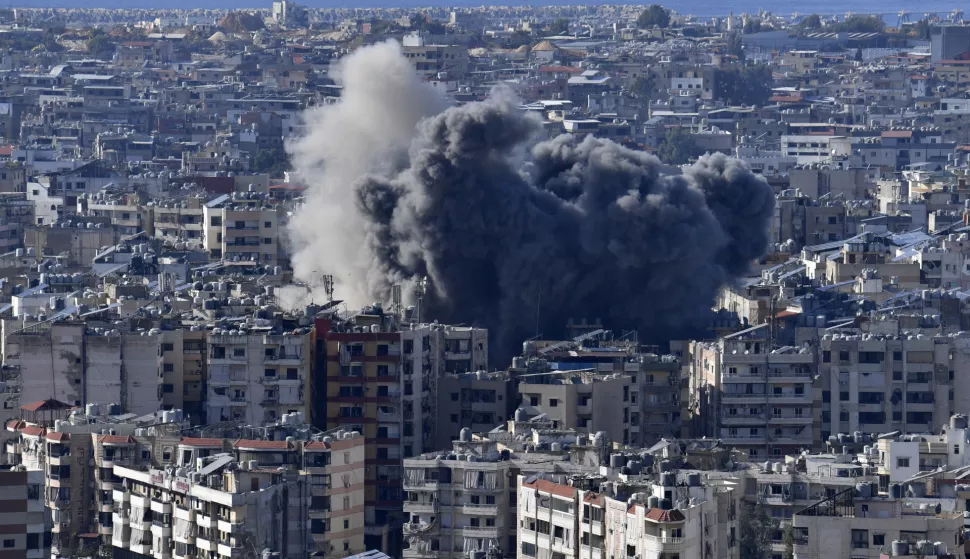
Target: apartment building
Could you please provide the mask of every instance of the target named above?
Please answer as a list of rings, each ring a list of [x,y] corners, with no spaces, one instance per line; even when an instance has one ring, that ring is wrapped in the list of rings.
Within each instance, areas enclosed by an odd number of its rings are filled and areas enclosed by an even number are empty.
[[[875,484],[862,485],[858,488],[849,488],[794,514],[792,521],[794,532],[794,559],[812,559],[834,557],[878,558],[887,556],[886,551],[892,545],[894,556],[909,557],[946,556],[948,547],[958,556],[962,556],[962,536],[964,528],[964,516],[962,512],[936,511],[922,504],[912,505],[899,495],[877,494]]]
[[[366,547],[394,551],[398,549],[402,519],[401,505],[402,413],[401,336],[394,326],[393,316],[386,314],[377,306],[364,309],[349,323],[336,322],[321,315],[315,319],[315,368],[309,391],[312,396],[310,412],[311,424],[322,429],[341,429],[357,431],[364,435],[366,444]]]
[[[637,358],[637,371],[632,377],[630,400],[631,404],[630,423],[630,444],[634,446],[649,446],[666,437],[679,436],[681,427],[681,390],[686,380],[680,376],[681,361],[672,355],[642,354]]]
[[[464,374],[447,374],[439,378],[439,398],[436,408],[436,416],[441,420],[428,422],[435,424],[435,443],[431,450],[449,448],[452,442],[458,438],[463,428],[469,428],[474,433],[489,432],[514,414],[517,395],[514,391],[513,381],[507,372],[491,372],[478,371]],[[407,440],[405,436],[405,449],[407,450]],[[405,406],[405,414],[409,410]],[[405,458],[410,456],[405,452]],[[405,422],[405,435],[407,427]]]
[[[272,334],[270,329],[243,331],[217,328],[208,332],[206,372],[206,417],[209,422],[238,421],[256,425],[278,421],[284,414],[307,413],[307,399],[305,395],[305,385],[310,375],[312,339],[310,334],[296,333]]]
[[[562,556],[568,559],[601,559],[608,556],[665,559],[671,557],[739,558],[738,543],[740,492],[732,481],[719,480],[703,483],[700,473],[685,474],[679,482],[675,473],[661,473],[658,482],[631,481],[619,485],[627,498],[541,479],[518,477],[518,511],[516,556],[521,559]]]
[[[202,243],[205,220],[203,213],[203,198],[194,196],[179,201],[161,202],[153,207],[153,218],[154,236],[159,239],[170,239],[198,244]]]
[[[22,374],[20,380],[20,401],[29,402],[53,398],[74,406],[83,406],[89,403],[107,404],[118,403],[124,411],[140,416],[153,413],[160,408],[163,394],[161,336],[158,332],[122,333],[116,330],[95,331],[83,322],[63,322],[40,324],[23,329],[23,321],[6,319],[2,321],[3,335],[3,364],[31,374]]]
[[[2,539],[3,555],[15,559],[48,559],[50,555],[50,513],[45,509],[44,472],[40,470],[28,470],[22,466],[6,466],[0,466],[0,506],[3,512],[3,522],[0,526],[0,539]]]
[[[202,459],[202,468],[193,472],[195,478],[181,477],[174,473],[148,468],[115,466],[114,472],[122,481],[124,490],[115,491],[115,519],[117,523],[111,541],[113,552],[172,557],[188,557],[204,554],[211,558],[241,558],[261,546],[283,550],[287,557],[307,557],[309,538],[306,528],[299,531],[290,529],[289,522],[303,522],[305,527],[306,496],[305,481],[297,474],[248,463],[235,469],[229,468],[232,458]]]
[[[269,265],[275,265],[278,261],[280,253],[280,229],[282,225],[282,212],[270,206],[268,194],[257,192],[236,192],[206,203],[203,208],[203,219],[202,238],[203,248],[213,260],[229,260],[254,261]]]
[[[965,393],[968,381],[970,339],[963,335],[951,336],[899,333],[898,322],[871,323],[869,333],[856,330],[834,331],[821,336],[818,371],[821,394],[820,433],[823,438],[840,433],[901,431],[905,433],[936,433],[947,424],[951,415],[968,409]]]
[[[515,487],[508,487],[518,471],[517,465],[508,459],[508,452],[501,452],[497,443],[487,440],[473,441],[470,430],[465,430],[459,440],[454,443],[450,454],[431,454],[404,460],[404,511],[405,517],[403,558],[408,559],[458,559],[472,552],[484,552],[495,546],[508,552],[516,546],[514,507]]]
[[[206,422],[206,406],[207,362],[207,332],[200,329],[178,328],[161,331],[161,344],[162,362],[160,394],[161,404],[167,409],[181,409],[192,418],[193,422],[202,424]]]
[[[363,437],[351,432],[312,432],[296,413],[271,426],[243,429],[242,433],[254,433],[266,438],[194,438],[181,435],[189,428],[181,410],[166,411],[132,421],[125,416],[99,415],[98,407],[90,404],[83,414],[53,400],[23,407],[24,420],[12,420],[6,428],[18,436],[7,443],[7,462],[39,473],[41,494],[51,512],[50,544],[53,557],[69,557],[104,545],[145,555],[189,557],[205,552],[210,557],[243,555],[255,545],[299,557],[315,552],[332,553],[358,552],[364,550],[365,449]],[[197,513],[211,518],[221,511],[225,525],[195,517]]]
[[[424,38],[417,33],[413,33],[404,37],[403,42],[403,56],[411,62],[419,75],[426,78],[442,78],[441,74],[446,74],[448,79],[461,79],[467,74],[469,62],[468,49],[462,45],[450,45],[426,44]]]
[[[802,448],[810,447],[820,437],[814,422],[815,399],[813,387],[814,353],[804,348],[785,347],[776,349],[769,346],[767,323],[721,338],[715,342],[693,342],[690,346],[691,361],[689,366],[690,400],[686,404],[693,436],[716,437],[748,454],[752,460],[765,460],[796,453]]]
[[[405,457],[448,447],[461,428],[468,425],[462,423],[438,421],[438,417],[449,417],[452,412],[439,412],[439,403],[444,392],[439,386],[445,376],[488,370],[488,333],[486,329],[432,324],[412,324],[400,332],[402,352],[401,359],[401,370],[403,386],[403,441]],[[414,308],[408,308],[404,316],[405,322],[416,318]],[[459,414],[458,421],[464,420]]]
[[[593,370],[569,370],[519,375],[519,392],[522,404],[531,412],[544,414],[561,428],[574,429],[583,433],[606,432],[612,440],[629,445],[631,438],[631,412],[639,408],[632,406],[631,394],[634,383],[632,377],[619,373],[600,373]]]

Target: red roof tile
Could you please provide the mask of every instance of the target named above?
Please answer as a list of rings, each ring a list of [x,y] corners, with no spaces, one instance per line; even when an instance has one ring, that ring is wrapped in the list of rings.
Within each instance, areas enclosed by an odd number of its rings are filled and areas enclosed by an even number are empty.
[[[684,514],[677,510],[665,510],[657,508],[647,510],[644,518],[658,522],[679,522],[685,520]]]
[[[52,441],[63,441],[70,440],[70,435],[67,433],[51,431],[46,434],[46,439]]]
[[[311,441],[304,446],[305,450],[325,450],[330,448],[330,444],[319,441]]]
[[[21,429],[21,434],[28,436],[38,437],[42,435],[45,431],[45,429],[41,427],[33,426],[28,426]]]
[[[6,425],[7,430],[13,432],[19,431],[22,428],[26,426],[26,423],[20,420],[10,420]]]
[[[881,132],[881,137],[886,138],[910,138],[913,134],[913,130],[889,130]]]
[[[244,438],[233,443],[233,447],[237,449],[256,450],[280,450],[284,451],[289,450],[293,447],[288,442],[284,441],[245,440]]]
[[[55,411],[72,409],[74,407],[69,404],[53,399],[48,399],[23,405],[20,409],[33,412],[40,411]]]
[[[543,479],[539,479],[532,483],[523,483],[523,486],[532,488],[542,492],[553,494],[564,497],[571,498],[575,496],[577,491],[575,488],[559,484]]]
[[[217,447],[221,448],[223,444],[223,439],[217,438],[196,438],[184,437],[179,443],[180,445],[198,447]]]

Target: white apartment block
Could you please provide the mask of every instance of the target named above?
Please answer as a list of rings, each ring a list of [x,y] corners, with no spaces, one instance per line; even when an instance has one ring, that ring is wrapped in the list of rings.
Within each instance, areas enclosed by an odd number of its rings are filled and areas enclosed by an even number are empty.
[[[699,472],[686,475],[678,482],[676,473],[661,473],[661,482],[648,485],[646,492],[632,494],[623,499],[542,479],[519,477],[517,537],[516,556],[520,559],[603,559],[607,557],[639,557],[643,559],[702,558],[738,559],[738,517],[740,493],[733,481],[721,480],[702,484]]]
[[[491,441],[470,441],[471,435],[467,431],[464,440],[454,442],[457,454],[429,455],[404,460],[405,519],[403,558],[408,559],[460,559],[472,552],[485,551],[495,546],[507,551],[515,541],[514,524],[514,508],[511,504],[509,482],[515,463],[503,459],[497,445]]]
[[[277,421],[286,414],[307,413],[305,387],[311,364],[311,337],[306,334],[292,334],[272,335],[268,333],[249,333],[217,329],[211,331],[208,336],[207,389],[206,408],[208,422],[237,421],[258,425]]]
[[[753,460],[776,459],[812,446],[818,438],[814,424],[815,393],[813,389],[814,353],[805,349],[792,347],[775,349],[768,348],[766,324],[724,337],[713,343],[697,342],[691,344],[690,383],[691,400],[688,404],[695,436],[707,436],[721,439],[726,444],[742,450]]]

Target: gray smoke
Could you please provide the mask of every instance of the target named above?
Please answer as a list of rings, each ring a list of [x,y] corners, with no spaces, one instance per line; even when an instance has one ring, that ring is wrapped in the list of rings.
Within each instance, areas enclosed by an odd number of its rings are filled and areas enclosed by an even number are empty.
[[[541,142],[541,123],[522,112],[510,95],[496,94],[488,101],[449,108],[417,122],[405,161],[401,166],[364,176],[353,182],[355,206],[351,219],[366,238],[353,248],[367,259],[367,274],[353,279],[364,284],[372,300],[387,300],[391,285],[429,278],[423,317],[451,323],[477,324],[491,328],[501,354],[538,331],[549,337],[560,335],[568,318],[600,318],[610,328],[635,328],[648,337],[664,338],[705,325],[718,289],[745,274],[751,261],[766,252],[774,198],[770,187],[739,162],[721,155],[707,156],[680,175],[660,175],[660,162],[652,155],[627,149],[609,140],[565,135]],[[344,235],[333,227],[319,233],[335,241]],[[342,138],[357,134],[353,127],[341,131]]]

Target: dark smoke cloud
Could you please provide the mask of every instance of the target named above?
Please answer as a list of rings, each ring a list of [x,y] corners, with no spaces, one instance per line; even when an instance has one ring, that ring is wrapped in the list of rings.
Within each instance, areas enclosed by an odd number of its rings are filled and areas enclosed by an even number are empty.
[[[498,95],[490,101],[453,107],[420,122],[403,170],[363,178],[355,184],[357,206],[366,228],[366,253],[371,258],[369,280],[375,298],[386,298],[393,284],[427,276],[430,280],[424,318],[490,327],[502,355],[530,336],[538,331],[549,337],[560,335],[568,318],[601,318],[608,328],[635,328],[654,340],[689,331],[706,323],[718,289],[745,274],[751,261],[765,253],[769,240],[767,230],[775,199],[769,186],[738,161],[721,155],[705,156],[679,176],[660,175],[660,162],[651,155],[626,149],[609,140],[565,135],[546,141],[536,141],[541,125],[520,111],[514,100]]]

